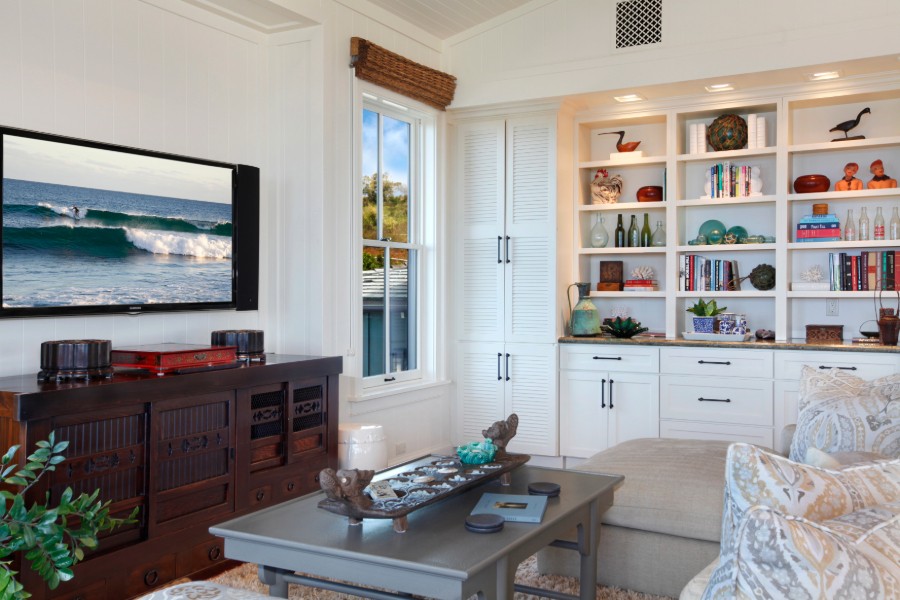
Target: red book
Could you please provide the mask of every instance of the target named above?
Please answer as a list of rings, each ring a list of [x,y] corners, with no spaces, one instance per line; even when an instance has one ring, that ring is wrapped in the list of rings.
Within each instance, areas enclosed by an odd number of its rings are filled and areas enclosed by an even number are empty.
[[[851,281],[850,290],[858,290],[858,256],[850,256],[850,261]]]

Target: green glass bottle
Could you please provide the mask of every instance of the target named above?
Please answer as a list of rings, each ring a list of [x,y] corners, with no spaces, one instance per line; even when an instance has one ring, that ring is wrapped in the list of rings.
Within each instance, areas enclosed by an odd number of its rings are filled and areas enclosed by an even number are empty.
[[[636,215],[631,215],[631,219],[630,226],[628,232],[628,247],[640,247],[640,231],[637,225],[636,219]]]
[[[623,223],[622,214],[618,214],[617,226],[615,230],[615,247],[626,247],[626,237],[624,228]]]
[[[649,217],[648,213],[644,213],[643,225],[640,234],[640,247],[651,247],[652,232],[649,223]]]

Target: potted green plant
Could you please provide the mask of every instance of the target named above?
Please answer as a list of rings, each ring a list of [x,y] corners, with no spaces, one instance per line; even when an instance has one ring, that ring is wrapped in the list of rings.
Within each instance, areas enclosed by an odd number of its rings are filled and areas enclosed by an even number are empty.
[[[707,303],[701,298],[694,304],[685,310],[694,314],[693,321],[694,331],[700,333],[713,333],[715,325],[715,316],[725,311],[727,307],[718,307],[715,298]]]
[[[36,451],[27,457],[25,466],[14,473],[18,465],[12,461],[20,446],[13,445],[0,460],[0,480],[5,486],[0,491],[0,598],[17,600],[32,597],[17,580],[11,557],[19,552],[22,565],[27,561],[32,569],[38,573],[51,589],[73,577],[72,567],[84,558],[84,550],[98,547],[98,533],[111,530],[123,524],[136,522],[137,508],[125,519],[109,517],[110,502],[103,502],[97,498],[99,491],[74,497],[70,487],[63,491],[56,506],[50,506],[49,492],[41,503],[37,501],[27,508],[25,498],[26,492],[36,484],[41,477],[64,461],[63,453],[68,446],[68,441],[56,442],[52,431],[47,440],[38,442]]]

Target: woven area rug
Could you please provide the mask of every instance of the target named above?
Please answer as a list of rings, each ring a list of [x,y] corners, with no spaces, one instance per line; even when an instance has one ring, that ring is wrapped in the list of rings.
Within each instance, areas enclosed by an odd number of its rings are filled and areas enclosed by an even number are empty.
[[[552,575],[541,575],[536,570],[536,558],[532,556],[521,563],[516,573],[516,583],[573,594],[578,594],[578,581],[574,578]],[[225,572],[209,580],[223,585],[265,593],[267,589],[258,581],[256,565],[249,563]],[[596,600],[670,600],[666,597],[656,596],[620,589],[597,586]],[[291,584],[288,597],[293,600],[298,599],[333,600],[357,598],[357,597]],[[537,597],[518,593],[514,595],[517,600],[530,600]]]

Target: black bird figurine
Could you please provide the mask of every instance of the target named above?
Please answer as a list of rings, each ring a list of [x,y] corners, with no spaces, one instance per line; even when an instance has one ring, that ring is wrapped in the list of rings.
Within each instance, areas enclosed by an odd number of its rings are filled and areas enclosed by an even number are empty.
[[[841,131],[845,134],[845,138],[839,138],[831,140],[833,141],[841,141],[861,139],[865,139],[865,136],[861,135],[850,137],[848,136],[848,132],[858,126],[861,118],[863,114],[870,114],[871,112],[870,108],[866,107],[860,111],[855,119],[843,122],[830,129],[829,132]]]
[[[623,142],[625,131],[616,131],[612,132],[607,132],[599,133],[599,135],[612,134],[617,134],[619,138],[616,144],[617,152],[630,152],[635,150],[641,142],[639,141],[635,141],[624,143]]]

